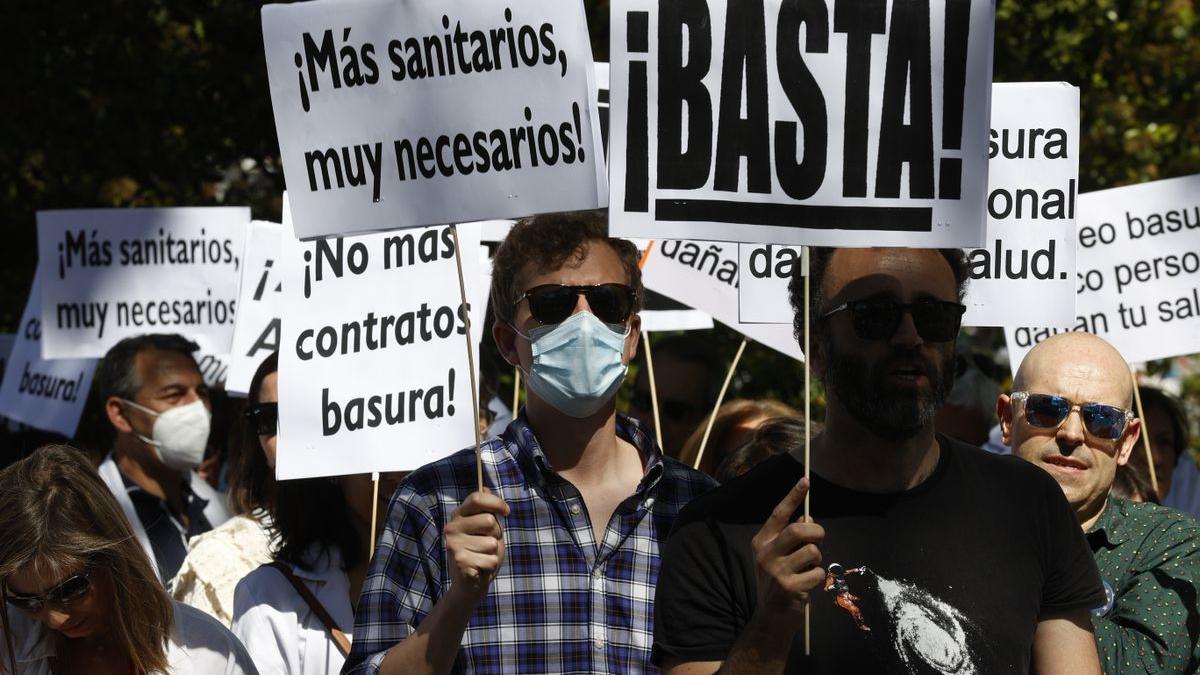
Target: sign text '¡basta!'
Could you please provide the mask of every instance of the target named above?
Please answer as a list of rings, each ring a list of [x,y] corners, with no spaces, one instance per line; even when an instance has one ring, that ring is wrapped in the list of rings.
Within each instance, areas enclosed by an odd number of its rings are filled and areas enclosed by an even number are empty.
[[[898,198],[901,194],[901,175],[907,165],[909,197],[935,199],[935,172],[938,199],[961,198],[962,161],[948,156],[935,163],[929,3],[893,3],[890,20],[884,0],[835,2],[832,14],[824,1],[783,1],[775,28],[777,52],[770,60],[763,45],[767,43],[763,2],[729,2],[725,24],[723,63],[713,63],[713,26],[706,1],[663,0],[658,9],[658,188],[688,190],[700,188],[712,177],[714,190],[738,192],[743,158],[748,192],[770,194],[773,176],[788,198],[810,199],[825,183],[829,150],[827,98],[806,62],[805,54],[828,54],[831,32],[845,34],[849,45],[846,59],[845,104],[842,197],[868,197],[869,112],[874,104],[881,108],[874,198]],[[962,148],[963,104],[970,3],[947,3],[942,148],[954,152]],[[629,173],[645,175],[647,149],[633,139],[647,140],[648,106],[647,68],[635,56],[630,69],[630,141],[627,146]],[[776,62],[783,91],[798,119],[770,121],[767,65]],[[887,45],[882,98],[874,103],[870,74],[874,36],[887,32]],[[648,23],[644,12],[629,13],[629,52],[649,52]],[[704,81],[712,68],[721,68],[721,91],[712,93]],[[645,204],[626,203],[629,210],[645,211]],[[711,138],[716,120],[715,146]]]

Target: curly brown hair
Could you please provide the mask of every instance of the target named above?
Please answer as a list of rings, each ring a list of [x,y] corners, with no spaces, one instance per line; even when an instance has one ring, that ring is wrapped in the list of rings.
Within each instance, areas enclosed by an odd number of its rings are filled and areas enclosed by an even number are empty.
[[[490,293],[494,321],[512,323],[516,303],[524,289],[523,284],[530,275],[560,269],[566,265],[577,266],[582,263],[591,242],[601,241],[607,244],[618,256],[626,272],[627,283],[636,293],[634,312],[640,310],[643,293],[638,251],[635,245],[627,240],[609,237],[606,213],[602,210],[544,214],[520,220],[512,228],[498,249],[493,262],[493,273]]]

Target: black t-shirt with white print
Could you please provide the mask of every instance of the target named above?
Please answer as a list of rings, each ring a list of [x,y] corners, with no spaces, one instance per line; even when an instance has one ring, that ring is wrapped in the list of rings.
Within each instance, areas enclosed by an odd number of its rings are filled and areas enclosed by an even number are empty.
[[[789,656],[788,673],[1021,673],[1029,671],[1033,636],[1039,618],[1057,612],[1094,608],[1105,603],[1101,579],[1078,523],[1056,482],[1041,469],[1017,458],[996,456],[939,435],[940,459],[930,478],[909,491],[886,495],[855,492],[812,475],[811,508],[814,519],[825,528],[822,567],[834,572],[812,596],[812,656],[803,657],[803,631],[797,631]],[[757,593],[751,540],[775,506],[803,475],[802,465],[789,454],[772,457],[744,475],[693,501],[680,515],[663,552],[656,598],[655,659],[660,663],[667,654],[689,661],[723,661],[755,608]]]

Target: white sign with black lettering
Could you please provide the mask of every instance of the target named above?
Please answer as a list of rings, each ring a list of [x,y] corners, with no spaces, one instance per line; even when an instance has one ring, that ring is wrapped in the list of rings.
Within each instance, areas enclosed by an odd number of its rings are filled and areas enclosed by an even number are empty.
[[[283,255],[282,343],[280,361],[280,428],[277,467],[278,479],[413,469],[474,443],[474,423],[465,334],[468,308],[461,301],[451,229],[441,226],[303,242],[288,234],[289,218],[285,205]],[[459,229],[468,298],[478,298],[479,233]],[[484,308],[473,307],[470,318],[473,329],[482,330]]]
[[[802,263],[803,248],[776,244],[738,244],[739,270],[738,298],[739,304],[739,320],[743,323],[769,323],[792,324],[794,315],[790,304],[789,287],[795,266]]]
[[[67,437],[74,436],[87,398],[96,364],[96,359],[67,359],[43,360],[41,355],[40,278],[35,277],[12,350],[3,370],[3,379],[0,385],[0,415],[36,428],[61,434]]]
[[[239,310],[233,333],[233,343],[225,386],[229,393],[243,396],[247,394],[254,373],[265,358],[279,349],[280,333],[281,272],[279,262],[282,249],[282,226],[276,222],[254,221],[250,223],[243,255],[243,267],[238,296]]]
[[[317,0],[310,2],[265,6],[262,17],[271,96],[284,170],[294,208],[296,233],[302,238],[601,207],[607,205],[607,184],[595,107],[595,87],[590,43],[582,3],[541,0],[504,4],[449,0],[356,0]]]
[[[38,267],[42,296],[43,358],[98,358],[123,338],[148,333],[178,333],[196,342],[204,353],[228,354],[232,341],[241,254],[250,211],[242,207],[178,208],[38,211]]]
[[[1071,322],[1075,314],[1075,226],[1079,147],[1079,88],[1063,83],[1006,83],[993,86],[991,126],[989,140],[988,246],[967,251],[971,270],[962,323],[975,326],[1054,325]]]
[[[1052,334],[1071,330],[1091,332],[1106,339],[1131,363],[1200,353],[1200,174],[1078,195],[1077,233],[1076,314],[1073,323],[1052,327],[1008,326],[1005,331],[1013,372],[1031,347]]]
[[[616,0],[611,7],[612,126],[609,156],[614,233],[657,238],[848,246],[978,246],[984,242],[994,3],[942,0],[929,3],[816,1],[719,2],[715,0]]]
[[[803,360],[803,353],[794,339],[791,325],[743,323],[739,319],[738,287],[739,283],[738,249],[736,244],[702,241],[665,240],[653,242],[643,267],[643,282],[646,288],[671,298],[687,306],[696,308],[752,339],[796,359]]]

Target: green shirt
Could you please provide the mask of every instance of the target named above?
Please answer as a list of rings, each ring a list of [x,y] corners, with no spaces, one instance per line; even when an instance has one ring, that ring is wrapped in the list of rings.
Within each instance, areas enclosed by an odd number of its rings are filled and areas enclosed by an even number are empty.
[[[1086,534],[1103,581],[1108,602],[1091,613],[1100,657],[1106,673],[1193,673],[1200,667],[1200,604],[1196,595],[1200,589],[1200,526],[1189,516],[1172,509],[1151,504],[1139,504],[1111,496],[1097,523]]]

